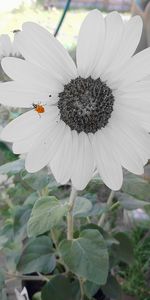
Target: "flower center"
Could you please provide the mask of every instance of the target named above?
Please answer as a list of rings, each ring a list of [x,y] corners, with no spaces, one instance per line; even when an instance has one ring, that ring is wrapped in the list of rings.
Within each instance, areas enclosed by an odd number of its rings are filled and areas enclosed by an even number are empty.
[[[72,80],[64,86],[64,90],[59,95],[58,107],[60,111],[60,117],[72,130],[76,130],[79,133],[83,131],[86,133],[94,133],[101,128],[106,126],[111,116],[112,110],[113,112],[114,97],[110,88],[103,82],[99,78],[95,80],[90,77],[86,79],[80,78],[82,77],[78,77]]]

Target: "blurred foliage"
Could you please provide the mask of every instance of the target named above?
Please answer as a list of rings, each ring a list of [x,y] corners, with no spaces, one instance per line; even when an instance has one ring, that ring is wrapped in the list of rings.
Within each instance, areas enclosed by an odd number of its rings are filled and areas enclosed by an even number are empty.
[[[8,161],[12,161],[16,159],[17,159],[18,155],[13,154],[11,150],[7,147],[5,143],[1,142],[0,143],[0,165],[6,163]]]
[[[126,226],[124,220],[120,215],[124,212],[133,212],[139,207],[149,213],[147,207],[149,204],[149,182],[140,176],[132,175],[132,181],[130,174],[126,173],[122,191],[116,194],[111,208],[108,208],[105,201],[109,194],[109,190],[102,182],[98,176],[95,176],[88,185],[85,190],[79,193],[73,213],[75,222],[75,228],[73,244],[66,240],[66,225],[67,203],[70,190],[70,184],[61,187],[55,180],[50,171],[46,168],[34,174],[29,174],[24,170],[24,159],[17,159],[0,166],[0,221],[1,225],[0,232],[0,248],[7,261],[7,273],[11,272],[15,274],[16,271],[25,274],[36,272],[42,272],[47,276],[48,271],[52,276],[53,280],[48,276],[48,282],[42,290],[42,300],[47,298],[54,285],[59,286],[60,282],[58,276],[63,276],[65,270],[69,268],[69,276],[64,282],[62,288],[67,285],[68,291],[72,289],[70,285],[72,281],[74,293],[71,299],[76,300],[80,300],[80,291],[79,287],[78,276],[84,277],[84,292],[88,300],[96,299],[100,292],[109,297],[115,297],[116,300],[121,300],[122,295],[121,286],[129,294],[142,297],[138,300],[149,300],[149,292],[147,276],[150,268],[149,252],[150,246],[150,239],[143,237],[148,230],[150,222],[142,221],[142,227],[136,228],[134,221],[129,229]],[[96,224],[103,212],[107,213],[105,225],[102,229]],[[143,197],[139,192],[139,197],[135,187],[141,185],[144,192]],[[56,299],[60,297],[62,290],[55,294]],[[71,296],[64,291],[64,300]],[[0,290],[4,293],[5,283]],[[131,182],[134,183],[131,190]],[[131,220],[134,216],[130,215]],[[108,263],[108,254],[109,256],[109,266]],[[9,278],[8,274],[5,278]],[[41,297],[39,293],[37,297]]]
[[[122,266],[122,270],[121,272],[124,279],[123,288],[126,293],[135,296],[140,300],[149,300],[150,298],[150,231],[144,228],[138,227],[136,227],[131,234],[132,240],[133,241],[134,257],[135,257],[134,262],[132,266]]]

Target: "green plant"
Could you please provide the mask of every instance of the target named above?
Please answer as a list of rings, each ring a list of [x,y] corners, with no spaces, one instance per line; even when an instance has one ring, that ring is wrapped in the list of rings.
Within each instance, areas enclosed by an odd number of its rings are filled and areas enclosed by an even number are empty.
[[[146,228],[136,227],[131,234],[132,240],[133,241],[134,257],[135,257],[134,262],[132,266],[122,266],[122,269],[124,280],[123,288],[125,292],[134,296],[137,296],[139,300],[149,300],[150,296],[150,291],[148,282],[149,282],[150,259],[150,232]]]
[[[134,254],[136,259],[134,262],[133,257],[133,246],[127,234],[123,232],[118,232],[115,223],[108,227],[108,217],[116,214],[118,206],[128,209],[133,209],[150,204],[148,202],[138,199],[130,199],[134,189],[131,192],[130,185],[131,178],[127,174],[121,196],[118,194],[111,193],[107,203],[103,203],[99,201],[96,194],[103,185],[99,178],[95,177],[83,192],[77,195],[73,189],[68,203],[70,185],[64,186],[58,185],[51,174],[47,175],[47,170],[40,171],[35,174],[28,174],[24,169],[24,161],[21,159],[8,163],[0,167],[0,173],[7,174],[8,178],[13,178],[14,186],[6,185],[5,194],[1,202],[1,217],[3,220],[3,225],[0,230],[0,245],[1,251],[5,254],[7,261],[7,270],[1,270],[1,293],[4,293],[5,281],[12,280],[17,277],[23,280],[32,280],[42,281],[44,285],[38,299],[50,300],[52,290],[53,292],[52,300],[57,299],[61,297],[66,300],[69,299],[97,299],[95,295],[100,288],[104,295],[117,299],[121,299],[121,287],[117,281],[118,275],[114,271],[122,262],[126,267],[124,273],[124,277],[126,281],[124,288],[127,292],[133,294],[132,289],[135,282],[132,266],[136,269],[146,264],[146,248],[140,244]],[[140,183],[146,187],[149,183],[141,178],[134,175],[134,182]],[[132,243],[137,243],[136,234]],[[126,194],[126,198],[122,198],[125,189]],[[145,280],[137,277],[137,282]],[[127,278],[132,278],[130,283]],[[54,287],[57,287],[54,293]]]

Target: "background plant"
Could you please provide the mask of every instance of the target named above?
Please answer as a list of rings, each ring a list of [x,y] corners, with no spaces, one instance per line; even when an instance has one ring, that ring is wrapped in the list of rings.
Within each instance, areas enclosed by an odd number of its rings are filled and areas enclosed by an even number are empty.
[[[109,191],[102,183],[99,177],[94,177],[85,190],[77,195],[76,200],[74,198],[76,192],[72,190],[70,199],[68,201],[71,189],[71,185],[63,186],[59,186],[55,181],[52,175],[45,169],[35,174],[28,174],[24,169],[24,162],[21,158],[0,166],[0,173],[5,175],[4,180],[1,184],[1,218],[0,243],[1,251],[5,254],[7,262],[6,268],[1,270],[1,294],[4,300],[5,283],[9,280],[14,280],[16,277],[22,280],[35,280],[43,282],[43,288],[37,299],[47,300],[54,299],[97,299],[96,293],[101,289],[106,296],[117,299],[121,299],[122,288],[132,294],[133,286],[135,291],[134,270],[143,264],[143,276],[145,276],[149,269],[149,261],[141,256],[142,252],[144,257],[144,247],[138,245],[137,249],[133,250],[136,235],[131,234],[128,228],[119,219],[122,214],[140,208],[149,208],[149,195],[150,185],[148,181],[143,178],[126,173],[124,183],[121,192],[115,194],[111,203],[101,202],[108,197]],[[68,231],[67,218],[69,223],[73,221],[74,226],[73,233]],[[144,297],[149,297],[148,288],[145,281]],[[143,224],[146,232],[149,225],[149,218]],[[145,280],[139,277],[137,288],[140,289],[139,282]],[[101,226],[97,226],[98,222]],[[135,254],[136,262],[134,259]],[[68,213],[71,220],[68,217]]]

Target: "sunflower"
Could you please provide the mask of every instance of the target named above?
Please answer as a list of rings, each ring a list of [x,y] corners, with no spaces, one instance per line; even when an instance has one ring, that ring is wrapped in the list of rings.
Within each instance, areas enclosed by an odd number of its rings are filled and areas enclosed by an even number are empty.
[[[142,22],[140,16],[135,16],[125,23],[117,12],[110,13],[104,18],[100,11],[94,9],[86,17],[81,27],[78,39],[75,64],[63,46],[46,30],[37,24],[30,22],[24,23],[21,31],[15,37],[17,47],[25,60],[14,58],[4,58],[2,62],[3,70],[14,81],[0,85],[0,99],[3,104],[12,106],[25,107],[31,109],[7,125],[2,131],[2,139],[13,143],[13,153],[26,153],[25,166],[28,172],[35,172],[48,165],[59,183],[64,184],[71,180],[74,187],[79,190],[83,190],[92,177],[95,170],[97,170],[105,184],[114,191],[120,189],[123,179],[122,167],[136,174],[142,174],[144,166],[150,156],[150,139],[148,133],[150,129],[150,89],[149,80],[144,80],[150,73],[150,48],[134,55],[135,51],[139,42],[142,30]]]

